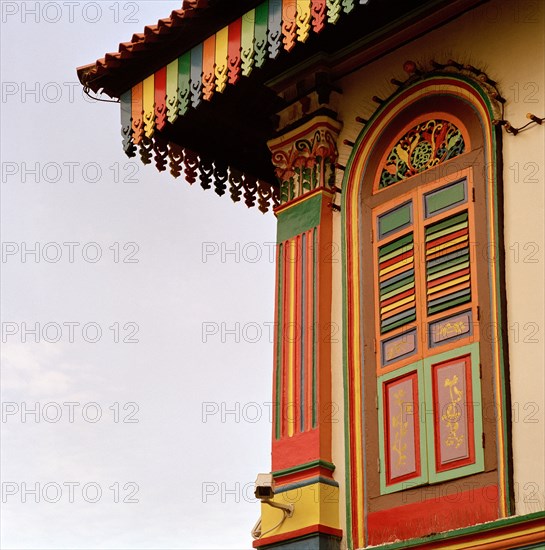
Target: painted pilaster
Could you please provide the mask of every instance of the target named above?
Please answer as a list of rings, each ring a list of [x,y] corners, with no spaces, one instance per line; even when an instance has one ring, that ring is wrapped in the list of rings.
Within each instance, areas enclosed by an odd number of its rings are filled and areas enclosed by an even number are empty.
[[[340,540],[338,485],[333,476],[334,466],[331,461],[331,434],[337,406],[331,399],[331,342],[335,337],[335,327],[331,322],[332,222],[335,211],[335,163],[337,159],[336,141],[342,125],[330,116],[321,115],[313,118],[268,143],[280,185],[281,204],[275,209],[277,220],[276,331],[274,347],[274,410],[272,440],[272,470],[276,486],[274,501],[294,505],[294,515],[282,521],[282,512],[267,505],[262,505],[262,537],[253,544],[257,547],[297,549],[304,539],[305,548],[337,548]]]

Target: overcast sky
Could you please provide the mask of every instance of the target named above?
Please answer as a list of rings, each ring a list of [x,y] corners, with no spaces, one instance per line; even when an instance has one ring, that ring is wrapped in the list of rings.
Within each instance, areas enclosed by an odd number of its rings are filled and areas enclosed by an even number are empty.
[[[273,319],[275,218],[216,195],[126,157],[122,152],[118,105],[85,100],[77,83],[76,67],[93,61],[180,6],[180,2],[11,2],[2,0],[1,72],[2,260],[2,396],[1,451],[2,483],[1,547],[8,549],[172,549],[251,548],[250,530],[260,514],[251,487],[257,473],[270,471],[272,348],[270,329]]]

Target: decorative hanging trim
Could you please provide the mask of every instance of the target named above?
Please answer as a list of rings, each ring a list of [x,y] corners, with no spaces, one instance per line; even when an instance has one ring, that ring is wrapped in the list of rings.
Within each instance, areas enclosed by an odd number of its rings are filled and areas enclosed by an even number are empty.
[[[230,84],[235,84],[238,80],[240,76],[241,66],[241,55],[240,57],[241,45],[242,19],[240,18],[228,26],[228,72],[229,78],[228,80]]]
[[[241,76],[249,76],[255,67],[262,68],[267,59],[275,59],[282,49],[290,52],[298,42],[306,42],[311,32],[320,33],[327,24],[335,24],[343,13],[351,13],[355,2],[348,0],[265,0],[265,1],[131,88],[120,97],[123,149],[129,157],[135,156],[137,145],[142,162],[150,164],[153,155],[159,172],[166,170],[168,157],[171,173],[175,178],[183,174],[190,185],[198,180],[203,189],[214,187],[217,194],[222,195],[228,190],[233,201],[238,202],[242,198],[248,207],[256,205],[263,212],[279,204],[279,192],[275,186],[230,167],[221,165],[166,140],[159,132],[167,123],[171,124],[204,101],[210,101],[216,93],[223,93],[228,84],[236,84]],[[305,171],[305,178],[310,169],[313,175],[319,168],[321,181],[336,158],[336,153],[322,153],[312,153],[319,163]],[[310,148],[316,147],[320,150],[333,147],[330,142],[322,142],[314,136],[315,143]],[[304,179],[299,192],[316,185],[314,181],[309,184]],[[283,194],[291,193],[283,180]],[[327,158],[329,163],[323,166],[318,164]]]
[[[266,0],[259,5],[194,47],[189,51],[137,84],[120,97],[123,129],[123,144],[125,151],[131,150],[132,144],[139,144],[143,137],[151,138],[156,129],[161,130],[167,122],[174,123],[178,117],[186,114],[190,106],[196,108],[203,100],[210,101],[215,93],[223,93],[228,84],[236,84],[241,74],[248,77],[255,67],[261,68],[268,58],[275,59],[281,50],[291,51],[298,42],[306,42],[311,32],[318,33],[324,29],[326,24],[335,24],[343,13],[350,13],[354,8],[354,0]],[[127,115],[130,111],[132,120],[128,131]]]
[[[220,197],[228,191],[233,202],[239,202],[242,198],[247,207],[257,206],[260,211],[265,213],[279,204],[279,189],[266,182],[220,162],[209,159],[199,155],[195,152],[168,141],[164,136],[157,132],[152,138],[144,134],[140,137],[138,142],[140,158],[144,164],[150,164],[153,156],[158,171],[165,171],[168,163],[171,175],[176,178],[182,175],[190,185],[197,182],[204,190],[213,188]],[[122,110],[124,146],[125,152],[130,157],[136,156],[136,145],[125,139],[131,127],[128,110]]]
[[[249,12],[242,17],[241,46],[242,72],[242,76],[249,76],[253,68],[254,62],[254,44],[255,22],[255,9]]]
[[[190,50],[190,83],[191,105],[195,108],[200,104],[202,96],[203,80],[202,82],[203,70],[203,44],[201,43]]]

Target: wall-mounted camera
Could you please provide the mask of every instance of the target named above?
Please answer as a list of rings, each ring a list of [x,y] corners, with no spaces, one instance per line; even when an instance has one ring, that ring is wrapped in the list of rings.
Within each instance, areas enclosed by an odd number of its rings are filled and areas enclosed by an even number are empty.
[[[260,473],[257,477],[255,484],[255,497],[260,500],[266,500],[271,499],[274,495],[274,487],[275,483],[272,474],[268,473]]]
[[[252,537],[255,539],[259,539],[265,534],[275,530],[281,526],[286,519],[292,517],[294,512],[294,504],[285,504],[271,500],[275,494],[275,484],[273,476],[271,473],[260,473],[256,478],[254,496],[263,503],[275,508],[282,510],[283,516],[277,525],[264,532],[261,529],[261,517],[252,530]]]

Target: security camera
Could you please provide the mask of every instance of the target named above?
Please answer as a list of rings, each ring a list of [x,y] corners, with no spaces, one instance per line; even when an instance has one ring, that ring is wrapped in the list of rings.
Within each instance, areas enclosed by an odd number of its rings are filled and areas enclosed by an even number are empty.
[[[261,517],[257,522],[252,530],[252,537],[257,540],[265,534],[275,530],[280,527],[287,518],[291,518],[294,513],[294,504],[291,503],[287,504],[282,503],[271,500],[274,496],[275,492],[275,482],[271,473],[259,473],[255,483],[255,497],[260,500],[262,504],[267,505],[282,510],[283,516],[279,523],[272,528],[264,532],[261,531]]]
[[[260,473],[257,477],[255,484],[255,497],[260,500],[266,500],[271,499],[274,495],[274,487],[275,483],[273,477],[271,473]]]
[[[274,497],[275,491],[275,482],[271,473],[262,473],[257,476],[255,484],[255,497],[260,500],[264,504],[283,510],[286,517],[292,517],[294,509],[294,504],[284,504],[270,500]]]

